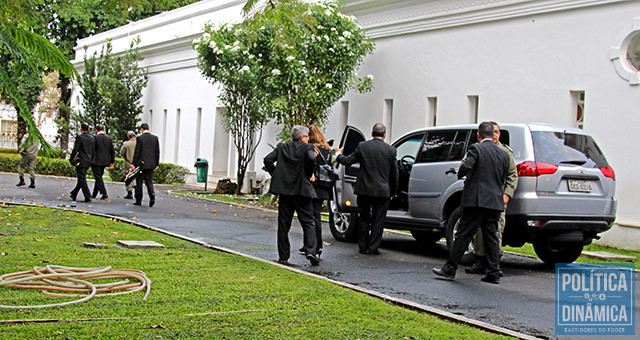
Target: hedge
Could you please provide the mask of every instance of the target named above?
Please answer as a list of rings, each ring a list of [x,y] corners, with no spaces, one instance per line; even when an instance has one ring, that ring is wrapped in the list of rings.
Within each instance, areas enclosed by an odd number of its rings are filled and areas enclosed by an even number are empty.
[[[71,177],[76,177],[76,168],[72,166],[68,160],[56,158],[38,157],[36,165],[36,173],[44,175],[53,175]],[[159,168],[154,173],[154,182],[160,184],[184,183],[186,176],[191,173],[187,168],[177,165],[165,163],[160,163]],[[0,153],[0,171],[7,172],[17,172],[18,165],[21,157],[18,153]],[[113,169],[109,169],[109,176],[112,181],[121,181],[123,174],[123,159],[116,158]],[[92,177],[90,169],[87,177]]]
[[[189,169],[178,165],[167,163],[160,163],[158,169],[154,171],[153,177],[154,183],[169,184],[175,183],[179,184],[183,184],[187,175],[190,174]],[[121,181],[124,174],[124,160],[121,158],[115,158],[114,169],[109,169],[109,175],[112,181]]]

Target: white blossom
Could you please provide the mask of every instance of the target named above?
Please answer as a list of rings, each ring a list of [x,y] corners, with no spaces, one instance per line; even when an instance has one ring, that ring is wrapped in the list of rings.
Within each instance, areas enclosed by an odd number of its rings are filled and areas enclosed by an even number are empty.
[[[334,50],[331,46],[329,49],[330,52],[334,52]]]
[[[259,52],[258,57],[261,58],[262,56],[261,52],[260,54]]]
[[[218,49],[216,52],[216,54],[222,54],[224,51],[222,49]]]
[[[325,40],[329,41],[329,39],[328,35],[324,35]]]
[[[369,80],[373,80],[374,78],[375,77],[371,74],[370,74],[366,76]]]
[[[300,64],[304,66],[305,65],[306,65],[305,61],[300,61]]]
[[[344,41],[346,39],[342,36],[340,36],[337,38],[341,41]]]
[[[209,40],[210,38],[210,34],[207,32],[206,31],[203,35],[203,37],[205,40]]]
[[[287,62],[290,62],[296,58],[293,56],[287,56],[286,59]]]
[[[346,38],[348,38],[353,35],[352,34],[350,31],[346,30],[341,34]]]
[[[325,15],[330,16],[332,15],[332,11],[329,9],[328,8],[325,12]]]
[[[280,70],[278,69],[274,69],[271,71],[272,75],[276,75],[276,76],[281,74]]]
[[[330,31],[336,31],[336,28],[334,27],[329,28],[332,30]]]
[[[332,88],[332,84],[331,83],[327,83],[325,86],[325,87],[330,88]]]
[[[211,67],[211,71],[215,71],[215,65],[212,65]]]
[[[250,67],[246,65],[244,65],[240,70],[240,72],[246,72],[250,70]]]

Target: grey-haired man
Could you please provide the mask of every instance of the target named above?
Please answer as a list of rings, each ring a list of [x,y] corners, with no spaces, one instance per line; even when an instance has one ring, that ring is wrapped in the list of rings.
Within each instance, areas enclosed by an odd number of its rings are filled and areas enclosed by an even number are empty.
[[[119,153],[123,157],[124,161],[124,168],[125,172],[128,171],[133,163],[133,159],[136,145],[136,139],[137,135],[132,131],[128,131],[127,136],[128,136],[128,140],[124,142],[121,149]],[[131,181],[128,185],[125,185],[127,193],[127,195],[123,198],[128,199],[133,199],[133,191],[135,187],[135,181]]]

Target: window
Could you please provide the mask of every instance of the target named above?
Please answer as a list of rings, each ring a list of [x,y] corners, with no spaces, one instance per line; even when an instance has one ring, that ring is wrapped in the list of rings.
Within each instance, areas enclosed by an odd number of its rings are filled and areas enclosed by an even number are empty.
[[[575,117],[576,127],[582,129],[584,128],[584,117],[585,95],[585,91],[571,91],[572,98],[573,102],[573,116]]]
[[[437,97],[428,97],[428,108],[427,121],[426,119],[427,126],[436,126],[437,120]]]
[[[598,168],[607,167],[608,164],[604,156],[592,137],[588,136],[561,132],[541,131],[534,131],[532,134],[536,161],[553,165],[568,164],[579,165],[585,167]]]
[[[451,131],[439,131],[429,132],[426,137],[420,153],[416,162],[425,163],[446,161],[450,160],[451,156],[456,156],[451,154],[452,148],[456,141],[457,133],[455,130]],[[464,148],[464,140],[462,144]]]
[[[16,139],[17,137],[17,121],[11,120],[2,120],[1,123],[0,138],[3,139]]]
[[[420,134],[415,134],[408,137],[397,143],[395,146],[397,150],[397,160],[399,160],[406,156],[411,156],[414,161],[418,152],[424,136],[424,133],[418,133]]]
[[[626,58],[628,62],[636,71],[640,71],[640,34],[636,34],[630,41],[627,48],[626,54]]]
[[[388,142],[392,140],[392,134],[393,108],[393,99],[386,99],[384,100],[383,123],[386,127],[386,141]]]
[[[478,118],[479,114],[478,110],[479,102],[479,96],[475,95],[470,95],[468,96],[469,108],[470,122],[474,124],[478,124]]]

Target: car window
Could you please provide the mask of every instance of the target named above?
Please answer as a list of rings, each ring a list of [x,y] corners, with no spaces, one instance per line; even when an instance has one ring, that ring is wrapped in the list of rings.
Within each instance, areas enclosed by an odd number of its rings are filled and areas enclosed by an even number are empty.
[[[428,132],[417,160],[417,162],[425,163],[445,161],[449,160],[451,150],[457,135],[457,131],[453,130],[451,131],[438,131]]]
[[[591,136],[563,132],[543,131],[532,131],[534,150],[536,161],[548,164],[557,165],[568,165],[572,164],[579,165],[586,167],[595,167],[600,168],[609,166],[603,154]]]
[[[462,160],[464,156],[465,152],[465,146],[469,131],[461,130],[457,132],[451,151],[447,160],[450,161]]]
[[[400,141],[394,145],[397,150],[397,154],[396,158],[399,160],[406,156],[411,156],[414,160],[418,152],[424,136],[424,133],[418,133],[420,134],[415,134],[408,137]]]

